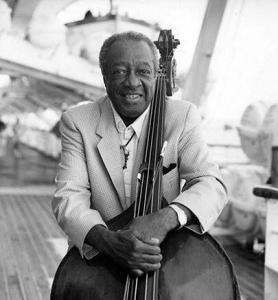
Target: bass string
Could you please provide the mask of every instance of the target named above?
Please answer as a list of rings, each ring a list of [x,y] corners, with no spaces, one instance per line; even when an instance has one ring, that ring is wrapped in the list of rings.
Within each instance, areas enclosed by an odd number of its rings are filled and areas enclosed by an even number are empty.
[[[158,179],[158,191],[160,191],[161,177],[160,179],[161,174],[160,169],[157,165],[161,161],[159,159],[161,151],[163,141],[164,127],[164,123],[165,101],[165,77],[166,76],[162,77],[162,83],[161,81],[162,86],[160,89],[161,94],[159,99],[162,99],[159,101],[158,114],[158,121],[159,127],[158,125],[159,130],[155,130],[157,131],[153,133],[156,134],[155,141],[156,141],[155,150],[156,148],[154,160],[156,163],[156,165],[154,169],[159,172],[159,176],[155,179],[156,175],[154,171],[153,174],[153,180],[154,184]],[[160,207],[160,198],[158,197],[156,198],[157,202],[158,203],[154,203],[154,199],[155,191],[153,187],[152,191],[151,204],[150,212],[157,211]],[[154,209],[154,204],[156,204],[156,206]]]
[[[137,295],[138,279],[139,278],[131,278],[131,276],[129,275],[127,275],[126,283],[125,285],[125,289],[124,293],[123,300],[136,300]]]
[[[164,76],[162,84],[162,93],[161,98],[162,100],[160,106],[159,106],[161,110],[160,111],[159,115],[161,118],[160,125],[162,128],[161,132],[160,139],[163,140],[164,126],[164,121],[165,113],[164,115],[165,109],[165,76]],[[159,272],[157,270],[153,275],[153,285],[152,296],[152,300],[156,300],[157,299],[158,281]],[[152,199],[151,214],[153,211],[154,193],[154,189],[152,189]],[[160,207],[160,199],[157,199],[157,201],[155,211],[157,211]],[[158,186],[159,184],[158,190],[161,190],[161,178],[158,178]],[[159,144],[158,136],[159,132],[157,132],[157,144]],[[155,161],[157,161],[157,157],[156,156]],[[159,175],[160,177],[161,175],[161,171]],[[156,155],[158,154],[156,150]]]
[[[138,280],[137,276],[136,278],[131,278],[129,274],[128,277],[126,284],[124,296],[125,298],[123,299],[132,300],[136,300],[137,294]],[[152,146],[151,131],[151,124],[154,122],[153,119],[155,115],[156,105],[154,105],[157,101],[157,92],[159,84],[158,80],[156,86],[155,90],[155,94],[150,110],[150,117],[148,125],[147,134],[147,139],[146,143],[148,146],[150,142]],[[139,216],[140,212],[139,208],[141,207],[142,197],[144,187],[141,184],[140,189],[141,187],[140,195],[135,203],[136,204],[135,213],[134,217]],[[145,297],[143,298],[146,298],[147,288],[148,278],[148,274],[146,274],[145,277]],[[149,153],[149,151],[146,151],[145,155]],[[132,282],[131,286],[129,285],[130,281]],[[145,156],[144,161],[146,161],[146,156]],[[146,181],[148,182],[148,175]],[[142,180],[144,181],[144,177]],[[143,201],[145,202],[144,198]],[[142,175],[145,176],[145,174]]]
[[[129,300],[136,299],[137,294],[138,278],[132,278],[128,273],[126,280],[125,289],[124,293],[123,300]],[[149,144],[150,138],[151,136],[150,131],[151,133],[151,128],[150,124],[153,123],[154,114],[155,106],[152,101],[152,104],[150,108],[150,117],[147,130],[147,139],[146,143]],[[135,202],[134,215],[133,217],[139,216],[139,210],[142,199],[141,200],[142,190],[143,188],[141,184],[139,194],[140,196],[137,198]],[[157,88],[158,82],[156,82],[154,100],[155,102],[157,92]],[[145,156],[144,161],[147,160]]]
[[[135,198],[134,214],[133,216],[134,218],[139,215],[141,200],[142,188],[142,184],[140,184],[140,190],[138,190],[136,194],[137,196],[136,200]],[[150,143],[149,142],[150,132],[150,123],[152,122],[153,114],[153,108],[154,110],[153,101],[150,108],[149,121],[148,119],[147,136],[146,144]],[[155,92],[156,94],[157,87],[157,83],[156,81]],[[144,154],[144,158],[143,163],[145,160],[145,156]],[[142,182],[142,177],[140,181]],[[144,175],[145,174],[141,175],[144,176]],[[155,100],[155,95],[154,98]]]
[[[165,76],[160,76],[157,82],[155,94],[154,101],[150,111],[150,118],[148,126],[147,145],[150,145],[145,153],[145,157],[144,161],[146,161],[148,156],[148,165],[146,178],[146,182],[150,181],[149,180],[150,174],[150,170],[155,168],[151,163],[151,155],[154,151],[154,162],[157,162],[158,158],[158,151],[162,140],[161,135],[159,139],[159,133],[163,134],[162,130],[155,130],[155,128],[159,128],[163,127],[164,118],[165,96]],[[127,283],[125,288],[124,299],[132,299],[136,300],[137,295],[138,283],[138,278],[132,278],[128,275]],[[152,293],[152,299],[156,299],[157,292],[156,291],[158,275],[158,272],[154,272],[153,276]],[[149,277],[147,272],[145,275],[145,288],[144,299],[147,300],[148,290],[148,285]],[[143,207],[144,207],[143,214],[146,214],[147,190],[145,192],[141,191],[140,195],[144,194],[145,195],[143,202],[144,202]],[[151,206],[151,213],[153,210],[153,205],[154,191],[152,188],[151,195],[152,193]],[[159,200],[156,207],[159,208]],[[142,201],[141,197],[136,200]],[[140,213],[138,209],[136,216]],[[140,203],[136,206],[140,208]],[[141,186],[143,190],[144,186]],[[130,280],[132,284],[130,285]],[[159,184],[160,186],[160,179]]]
[[[156,119],[153,127],[152,134],[152,140],[154,144],[153,149],[149,150],[151,151],[149,152],[154,154],[154,158],[150,153],[149,158],[149,164],[150,166],[152,161],[153,162],[152,171],[153,169],[152,176],[153,177],[154,177],[155,169],[156,169],[157,157],[157,153],[159,150],[159,144],[158,146],[159,141],[158,141],[161,124],[159,122],[159,114],[161,113],[160,109],[161,105],[161,95],[162,91],[161,86],[163,82],[162,79],[162,75],[160,78],[158,92],[157,103],[155,109],[155,115]],[[152,177],[152,187],[150,205],[151,205],[150,212],[152,212],[153,207],[154,191],[153,186],[154,188],[154,182]],[[146,212],[147,199],[145,199],[145,204],[144,211]],[[150,160],[154,159],[153,160],[153,161]]]
[[[146,184],[147,182],[145,189],[143,203],[143,214],[144,216],[147,212],[146,208],[147,204],[148,190],[147,192],[148,186],[149,181],[150,183],[150,176],[153,175],[155,167],[157,160],[156,154],[158,150],[157,137],[157,132],[159,132],[160,125],[158,121],[159,121],[159,115],[158,115],[160,104],[161,106],[161,94],[162,76],[159,76],[158,83],[157,92],[156,96],[154,100],[153,119],[152,123],[150,125],[151,129],[150,130],[150,144],[147,144],[148,146],[149,151],[146,151],[146,158],[148,159],[147,168],[147,173]],[[153,199],[152,198],[151,196],[151,202]],[[153,181],[152,183],[152,188],[153,186]],[[153,156],[154,153],[154,158]]]
[[[157,165],[159,162],[159,158],[162,145],[163,138],[164,124],[164,119],[165,97],[165,75],[162,75],[160,78],[158,89],[157,88],[158,98],[157,96],[158,101],[155,106],[154,116],[155,114],[156,118],[154,121],[155,126],[152,127],[152,131],[150,135],[151,136],[150,141],[150,146],[147,152],[148,164],[150,172],[147,173],[147,177],[146,181],[149,182],[150,176],[152,174],[152,182],[155,182],[156,174],[156,170],[159,169]],[[154,183],[150,192],[150,200],[147,204],[147,194],[145,191],[145,198],[143,199],[144,207],[144,213],[152,212],[160,207],[160,202],[158,200],[154,209]],[[160,189],[160,181],[158,177],[159,183],[159,191]]]
[[[150,143],[148,157],[149,158],[148,165],[148,170],[153,170],[153,174],[154,176],[155,163],[159,160],[157,159],[160,148],[159,141],[161,145],[161,143],[159,139],[159,135],[162,123],[161,122],[161,115],[163,115],[164,100],[163,95],[165,85],[164,77],[162,75],[159,79],[158,84],[156,100],[154,104],[154,109],[153,114],[155,117],[153,122],[152,131],[150,135]],[[154,272],[152,280],[152,298],[155,299],[156,291],[156,285],[158,272]],[[147,300],[148,290],[148,285],[149,277],[147,272],[145,275],[145,300]],[[147,191],[145,191],[144,206],[143,214],[147,213],[146,207],[147,205]],[[152,187],[151,194],[151,213],[153,210],[154,190]],[[148,172],[146,182],[149,182],[150,172]],[[154,158],[152,155],[154,151]],[[150,160],[153,159],[153,161]],[[154,185],[151,186],[154,187]]]
[[[141,191],[139,199],[138,207],[143,207],[143,216],[146,212],[147,199],[148,193],[147,194],[148,185],[151,175],[155,168],[155,164],[157,161],[157,157],[156,153],[161,149],[158,149],[157,138],[155,137],[155,133],[158,132],[157,128],[161,128],[161,124],[159,124],[159,116],[157,112],[161,104],[161,94],[164,80],[162,80],[166,77],[162,75],[158,78],[155,92],[155,96],[153,101],[148,130],[147,141],[146,143],[147,147],[144,158],[144,161],[147,165],[147,172],[143,173],[142,180],[145,184],[141,184]],[[140,213],[140,208],[137,215],[137,217]],[[155,157],[152,157],[152,154],[155,154]]]
[[[130,277],[131,276],[127,275],[126,280],[124,293],[123,300],[128,300],[129,289],[130,285]]]
[[[160,129],[153,132],[156,134],[155,141],[156,141],[155,146],[156,151],[155,152],[155,156],[154,161],[158,163],[158,157],[160,153],[162,145],[163,140],[164,128],[165,103],[165,75],[161,76],[159,92],[160,92],[160,96],[158,97],[159,101],[158,105],[158,112],[155,113],[159,117],[158,124],[160,124],[156,127]],[[158,279],[159,272],[157,271],[153,273],[152,284],[152,300],[153,300],[157,299],[157,295]],[[154,209],[154,193],[155,191],[153,187],[152,192],[152,196],[150,212],[152,213]],[[160,206],[160,200],[158,196],[157,198],[156,208],[155,212]],[[161,185],[161,181],[159,177],[158,179],[158,190],[160,191]],[[158,174],[161,175],[161,172]],[[155,165],[155,169],[157,169],[156,167]],[[155,175],[154,173],[153,176]]]
[[[142,175],[146,178],[143,178],[145,185],[141,185],[142,189],[146,190],[143,192],[144,198],[139,200],[142,208],[141,200],[142,202],[143,200],[143,215],[144,213],[146,208],[146,204],[147,190],[150,177],[150,173],[152,168],[151,163],[151,157],[153,146],[153,133],[154,127],[156,123],[156,119],[157,113],[156,114],[158,103],[159,105],[159,94],[161,82],[161,78],[160,75],[157,79],[157,81],[154,98],[152,104],[152,109],[150,113],[150,118],[148,126],[148,132],[146,144],[146,149],[147,151],[145,153],[144,162],[147,163],[147,172]]]
[[[165,103],[166,97],[165,98],[166,92],[166,80],[164,75],[163,82],[163,90],[162,95],[163,101],[161,101],[161,113],[159,114],[161,118],[160,124],[161,124],[160,146],[161,147],[164,142],[163,137],[164,139],[164,132],[165,114],[165,109],[166,101]],[[163,167],[163,157],[161,157],[160,163],[161,163],[158,181],[158,190],[161,191],[162,175],[164,174],[162,173]],[[161,207],[161,198],[158,198],[157,200],[156,207],[156,211],[160,209]],[[160,151],[159,156],[161,155],[161,151]],[[163,149],[159,149],[161,150]]]
[[[156,131],[156,140],[155,138],[156,144],[156,149],[160,149],[157,147],[161,147],[161,141],[163,140],[164,122],[165,100],[165,77],[164,75],[162,82],[162,90],[160,87],[159,91],[161,92],[160,99],[163,101],[159,101],[159,109],[158,107],[159,112],[158,115],[160,119],[158,128],[161,129]],[[157,298],[158,278],[159,272],[157,271],[153,273],[152,284],[152,300],[158,299]],[[155,191],[153,187],[152,192],[150,213],[154,212],[152,211],[157,211],[160,207],[160,199],[157,198],[156,208],[154,208],[154,197]],[[157,162],[158,160],[158,151],[155,151],[155,157],[154,161]],[[159,177],[158,180],[158,189],[160,192],[161,186],[161,181]],[[154,176],[156,174],[153,174],[153,178]],[[161,171],[160,174],[158,175],[161,175]],[[147,298],[144,299],[147,300]],[[159,135],[160,132],[160,137]]]
[[[151,132],[152,128],[151,124],[154,124],[155,112],[156,108],[156,104],[158,96],[157,96],[160,83],[159,77],[156,82],[154,98],[151,104],[149,118],[147,132],[146,145],[149,145],[146,150],[144,154],[143,163],[147,163],[147,159],[150,155],[150,149],[152,146],[152,137]],[[148,181],[149,177],[149,170],[146,175],[145,171],[144,173],[143,171],[141,181],[144,184],[140,184],[140,188],[138,191],[138,196],[135,202],[135,210],[134,217],[139,216],[143,204],[142,203],[144,200],[143,191],[147,190],[145,186]],[[148,167],[150,167],[149,161],[148,163]]]

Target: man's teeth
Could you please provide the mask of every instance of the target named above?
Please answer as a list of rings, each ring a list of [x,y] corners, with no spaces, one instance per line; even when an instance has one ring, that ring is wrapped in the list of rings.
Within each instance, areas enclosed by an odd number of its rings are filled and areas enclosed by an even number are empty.
[[[139,95],[137,94],[128,94],[124,96],[128,99],[135,99],[139,97]]]

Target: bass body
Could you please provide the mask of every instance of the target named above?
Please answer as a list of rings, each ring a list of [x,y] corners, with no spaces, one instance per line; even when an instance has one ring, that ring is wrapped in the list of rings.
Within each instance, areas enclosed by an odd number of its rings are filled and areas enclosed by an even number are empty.
[[[190,230],[185,228],[172,232],[168,235],[161,245],[161,249],[163,258],[158,279],[158,300],[240,300],[238,287],[232,264],[223,249],[214,238],[207,233],[203,235],[198,235]],[[123,298],[126,280],[127,272],[118,265],[109,257],[101,253],[90,260],[82,259],[77,248],[73,247],[66,255],[59,266],[55,275],[51,293],[51,300],[118,300]],[[132,218],[133,207],[130,208],[112,220],[108,224],[109,230],[116,230],[121,228],[129,222]],[[141,300],[145,299],[143,294],[139,292],[134,300]],[[145,284],[144,279],[139,278],[138,283],[139,287]]]

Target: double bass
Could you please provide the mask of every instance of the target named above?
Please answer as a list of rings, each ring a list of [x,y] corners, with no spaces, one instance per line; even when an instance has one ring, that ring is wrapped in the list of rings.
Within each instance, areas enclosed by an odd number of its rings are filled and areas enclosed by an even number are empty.
[[[146,273],[139,277],[130,274],[114,262],[110,257],[100,253],[91,260],[87,260],[81,257],[77,248],[73,247],[65,256],[57,269],[54,279],[51,292],[51,300],[169,300],[240,300],[238,286],[232,265],[224,250],[209,233],[198,235],[186,228],[170,232],[160,246],[162,257],[161,267],[158,271]],[[133,218],[155,212],[164,206],[165,200],[162,196],[162,178],[165,171],[163,165],[164,148],[168,146],[164,138],[165,101],[167,96],[171,96],[175,85],[174,81],[175,73],[174,68],[173,51],[180,42],[172,36],[171,30],[162,30],[158,39],[155,43],[160,53],[159,71],[157,76],[154,96],[151,104],[148,123],[148,131],[146,136],[144,157],[138,174],[137,193],[134,203],[125,211],[111,220],[107,223],[109,230],[119,230],[128,224]]]

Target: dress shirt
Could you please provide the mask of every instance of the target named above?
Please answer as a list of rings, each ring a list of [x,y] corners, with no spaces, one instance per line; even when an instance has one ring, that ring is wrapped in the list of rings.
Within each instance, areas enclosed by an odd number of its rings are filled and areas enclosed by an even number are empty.
[[[125,191],[126,209],[131,205],[131,201],[130,197],[131,193],[131,181],[134,162],[136,155],[137,148],[138,142],[141,132],[143,123],[145,118],[149,111],[149,107],[131,124],[128,126],[125,125],[122,119],[118,113],[113,106],[112,102],[110,101],[113,112],[115,124],[118,132],[120,141],[120,145],[124,145],[128,144],[125,148],[129,153],[127,161],[126,168],[123,168],[124,183]],[[124,153],[122,153],[122,164],[124,167]],[[132,137],[133,133],[135,135]],[[132,139],[129,141],[130,137]]]

